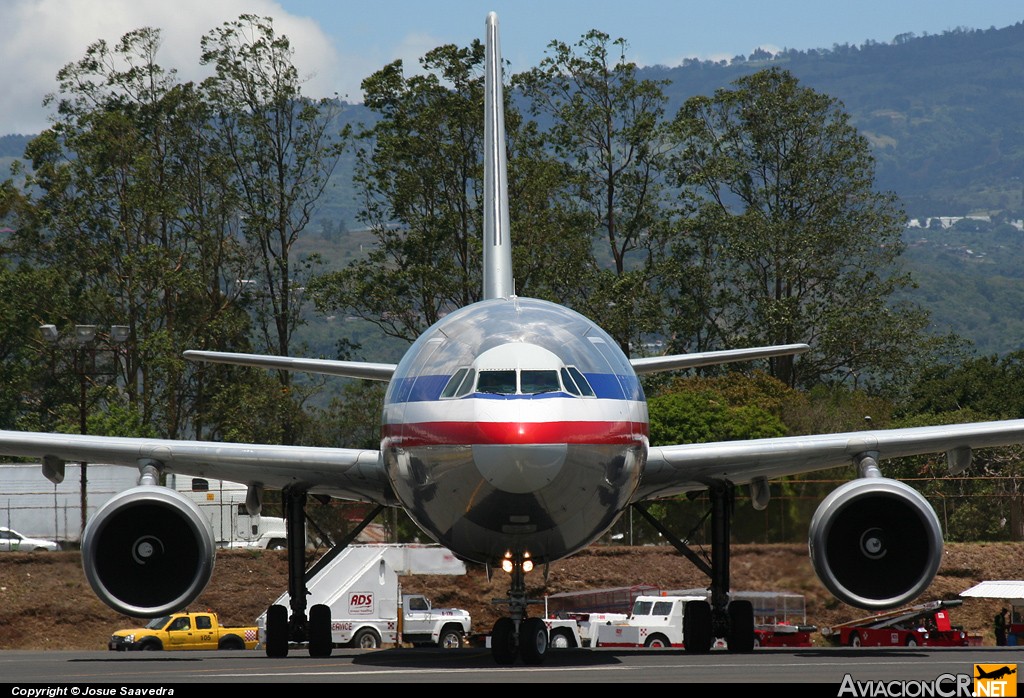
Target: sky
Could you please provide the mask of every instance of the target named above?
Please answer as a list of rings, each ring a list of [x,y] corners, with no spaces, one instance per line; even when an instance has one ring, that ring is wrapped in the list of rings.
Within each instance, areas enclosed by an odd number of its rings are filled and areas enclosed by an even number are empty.
[[[678,65],[685,57],[712,60],[750,54],[756,47],[768,50],[830,48],[836,44],[861,44],[868,40],[888,42],[900,33],[939,34],[948,30],[1001,28],[1024,21],[1024,4],[1015,0],[525,0],[320,0],[0,0],[0,96],[0,134],[36,134],[47,127],[53,108],[43,106],[44,97],[57,89],[56,74],[61,67],[83,57],[89,45],[101,39],[113,45],[127,32],[146,26],[161,29],[162,45],[156,61],[166,69],[175,69],[181,80],[201,80],[209,71],[199,63],[200,37],[245,12],[273,18],[276,32],[288,36],[295,51],[294,62],[304,79],[303,93],[311,97],[337,96],[359,102],[361,80],[395,59],[402,59],[408,71],[415,70],[423,53],[442,44],[466,45],[482,36],[487,12],[498,12],[502,53],[514,73],[538,65],[552,39],[572,44],[591,28],[628,41],[628,58],[640,65]]]

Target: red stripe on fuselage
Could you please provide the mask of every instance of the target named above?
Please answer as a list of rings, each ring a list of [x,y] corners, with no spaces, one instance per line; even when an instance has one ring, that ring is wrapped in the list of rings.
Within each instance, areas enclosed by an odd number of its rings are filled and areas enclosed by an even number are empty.
[[[424,422],[409,424],[391,424],[383,426],[383,437],[396,446],[407,447],[441,445],[509,444],[545,444],[554,443],[603,445],[635,443],[648,435],[648,424],[641,422],[619,421],[560,421],[556,422]]]

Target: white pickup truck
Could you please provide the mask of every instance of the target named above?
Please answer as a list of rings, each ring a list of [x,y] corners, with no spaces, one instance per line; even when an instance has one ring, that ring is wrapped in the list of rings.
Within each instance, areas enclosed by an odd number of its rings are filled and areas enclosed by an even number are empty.
[[[431,602],[423,595],[403,595],[403,617],[402,640],[415,645],[432,645],[444,648],[459,648],[470,631],[471,621],[470,614],[465,610],[453,608],[435,609],[431,607]]]

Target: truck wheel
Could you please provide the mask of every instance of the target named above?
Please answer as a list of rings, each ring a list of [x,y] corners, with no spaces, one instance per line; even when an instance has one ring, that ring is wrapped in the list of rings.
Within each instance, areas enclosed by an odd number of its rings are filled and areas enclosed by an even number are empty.
[[[460,629],[446,626],[442,630],[439,636],[437,646],[446,649],[455,649],[461,647],[462,641],[462,633]]]
[[[151,639],[144,641],[141,645],[139,649],[145,651],[161,651],[163,648],[162,644],[159,639],[151,638]]]
[[[351,646],[363,649],[376,649],[381,647],[381,642],[380,638],[374,630],[370,628],[362,628],[356,633],[351,642]]]
[[[218,649],[223,650],[244,650],[245,646],[244,641],[236,635],[229,635],[224,637],[220,640]]]
[[[567,630],[563,629],[557,629],[552,632],[550,642],[551,647],[562,649],[575,647],[576,645],[575,641]]]
[[[916,647],[918,644],[917,640],[912,636],[908,638],[906,642],[906,646],[911,647]]]
[[[645,643],[645,647],[652,648],[666,648],[671,646],[667,638],[659,634],[655,634],[647,639]]]
[[[857,632],[852,633],[848,644],[852,647],[858,648],[862,646],[862,641],[860,636]]]

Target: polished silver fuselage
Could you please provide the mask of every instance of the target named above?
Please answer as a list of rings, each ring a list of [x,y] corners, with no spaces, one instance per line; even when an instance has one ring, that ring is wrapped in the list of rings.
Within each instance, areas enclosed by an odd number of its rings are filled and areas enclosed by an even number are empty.
[[[632,367],[613,339],[588,319],[566,308],[540,300],[514,297],[483,301],[451,313],[425,332],[398,365],[384,402],[382,450],[388,475],[397,495],[413,519],[443,545],[467,560],[494,564],[509,552],[542,562],[558,559],[581,549],[605,532],[624,510],[641,477],[648,446],[648,416],[642,389]],[[547,376],[560,369],[563,383],[536,393],[526,377]],[[483,388],[485,374],[490,384],[518,369],[520,387]],[[479,389],[450,387],[466,374],[480,377]]]

